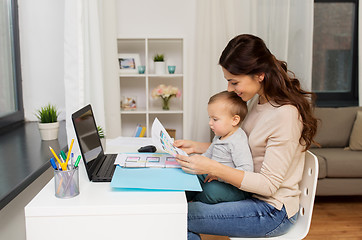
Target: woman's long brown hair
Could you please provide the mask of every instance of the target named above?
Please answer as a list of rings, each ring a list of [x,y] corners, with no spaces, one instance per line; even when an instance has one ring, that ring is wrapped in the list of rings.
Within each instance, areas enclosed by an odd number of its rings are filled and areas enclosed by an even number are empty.
[[[268,101],[273,101],[280,106],[288,104],[295,106],[298,110],[302,118],[303,126],[300,143],[305,145],[305,150],[308,150],[312,143],[315,143],[313,139],[317,130],[317,120],[314,116],[312,107],[314,102],[315,96],[312,92],[309,92],[302,89],[299,81],[291,71],[288,71],[286,62],[277,60],[266,46],[263,40],[255,36],[247,34],[242,34],[232,39],[228,44],[222,53],[219,62],[220,65],[233,75],[254,75],[264,73],[265,76],[262,82],[265,96]]]

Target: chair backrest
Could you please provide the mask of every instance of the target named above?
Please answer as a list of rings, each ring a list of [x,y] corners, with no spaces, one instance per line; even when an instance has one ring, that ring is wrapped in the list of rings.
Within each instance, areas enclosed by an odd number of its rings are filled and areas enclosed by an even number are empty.
[[[305,164],[302,179],[299,185],[301,191],[300,200],[300,206],[299,215],[297,221],[291,229],[285,234],[277,237],[265,238],[270,240],[273,239],[292,239],[290,240],[302,239],[306,237],[309,231],[312,215],[317,184],[318,172],[318,162],[317,158],[314,154],[307,150],[305,158]],[[236,238],[231,238],[231,240],[240,240],[245,238]],[[265,239],[263,238],[256,238],[259,239]]]
[[[318,159],[314,154],[307,150],[305,159],[305,163],[302,180],[299,186],[301,191],[300,200],[300,209],[298,218],[296,223],[289,232],[282,236],[283,239],[302,239],[306,237],[309,231],[311,222],[316,190],[317,185],[318,173]]]

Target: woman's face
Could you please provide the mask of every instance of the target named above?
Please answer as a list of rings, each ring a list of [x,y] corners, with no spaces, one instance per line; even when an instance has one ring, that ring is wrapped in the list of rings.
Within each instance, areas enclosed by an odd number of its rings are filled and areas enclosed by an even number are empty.
[[[226,69],[222,68],[224,74],[224,78],[228,81],[228,85],[227,90],[230,92],[234,92],[245,101],[245,102],[249,100],[257,94],[259,94],[263,99],[264,95],[262,87],[262,84],[261,84],[264,79],[265,74],[255,75],[254,76],[248,75],[234,75],[227,71]]]

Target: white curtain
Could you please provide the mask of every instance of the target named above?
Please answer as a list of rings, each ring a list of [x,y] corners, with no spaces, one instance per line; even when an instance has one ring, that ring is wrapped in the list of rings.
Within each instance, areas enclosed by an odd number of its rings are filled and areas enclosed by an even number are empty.
[[[196,37],[195,70],[193,92],[194,99],[188,102],[190,111],[189,117],[192,123],[191,127],[186,135],[191,137],[191,139],[201,141],[209,141],[209,132],[207,108],[207,103],[211,95],[226,89],[227,85],[220,68],[218,62],[221,52],[228,42],[236,33],[236,16],[233,15],[234,1],[210,0],[198,0],[196,14],[197,18],[196,29]]]
[[[223,78],[221,68],[218,64],[219,56],[229,40],[238,34],[248,33],[256,35],[263,39],[271,51],[278,59],[287,61],[289,70],[292,70],[301,81],[304,88],[311,90],[312,45],[313,39],[313,0],[299,1],[301,0],[230,0],[226,1],[218,0],[197,0],[196,50],[197,49],[196,55],[194,91],[194,98],[190,102],[193,106],[189,117],[194,122],[187,135],[191,136],[191,139],[199,141],[210,141],[208,122],[207,109],[207,102],[210,96],[218,92],[226,89],[226,80]]]
[[[116,125],[115,127],[110,126],[113,122],[120,123],[119,108],[119,100],[110,105],[104,103],[113,102],[109,99],[117,89],[118,78],[117,57],[115,1],[103,1],[99,0],[95,1],[79,0],[81,1],[66,0],[64,14],[64,74],[65,88],[67,133],[68,141],[75,137],[73,126],[71,120],[71,114],[86,105],[91,104],[94,112],[97,125],[102,126],[107,134],[107,127],[114,129],[113,134],[120,135]]]

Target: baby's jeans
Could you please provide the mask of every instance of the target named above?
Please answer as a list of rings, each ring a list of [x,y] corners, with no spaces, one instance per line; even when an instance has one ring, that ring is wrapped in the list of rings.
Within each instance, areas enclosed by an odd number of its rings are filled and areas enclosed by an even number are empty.
[[[249,193],[241,190],[234,186],[230,184],[214,180],[210,182],[204,182],[207,175],[206,174],[202,175],[197,175],[203,191],[201,192],[186,191],[186,196],[188,201],[199,201],[204,203],[213,204],[223,202],[235,201],[244,200],[251,197]]]

